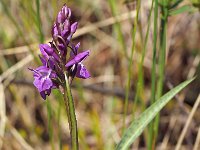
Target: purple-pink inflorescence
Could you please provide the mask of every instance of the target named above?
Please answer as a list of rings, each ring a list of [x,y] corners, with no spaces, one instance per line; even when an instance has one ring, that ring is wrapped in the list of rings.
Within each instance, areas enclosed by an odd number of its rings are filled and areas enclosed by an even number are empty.
[[[39,46],[41,53],[40,59],[43,65],[35,69],[29,69],[33,72],[34,80],[33,84],[39,91],[42,98],[46,99],[47,94],[49,96],[53,88],[59,88],[59,86],[63,86],[65,82],[65,76],[64,74],[66,71],[71,80],[75,77],[86,79],[90,77],[90,73],[88,71],[82,63],[89,55],[90,51],[88,50],[78,53],[78,49],[81,43],[74,45],[71,40],[74,33],[76,32],[78,24],[77,22],[72,23],[70,22],[71,12],[70,8],[64,5],[58,14],[55,22],[52,28],[52,41],[47,44],[40,44]],[[70,51],[70,53],[67,52]]]

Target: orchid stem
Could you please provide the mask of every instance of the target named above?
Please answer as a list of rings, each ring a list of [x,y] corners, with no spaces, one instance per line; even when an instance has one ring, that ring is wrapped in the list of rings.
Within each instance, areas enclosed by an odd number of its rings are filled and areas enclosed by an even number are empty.
[[[74,103],[70,87],[68,78],[66,72],[65,74],[65,84],[64,99],[65,104],[68,118],[70,131],[71,141],[72,150],[78,150],[78,137],[77,122],[75,112]]]

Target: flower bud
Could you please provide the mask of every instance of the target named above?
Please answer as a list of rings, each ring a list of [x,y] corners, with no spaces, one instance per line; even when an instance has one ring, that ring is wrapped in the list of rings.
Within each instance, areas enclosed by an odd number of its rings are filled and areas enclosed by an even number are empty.
[[[71,27],[71,32],[72,34],[76,32],[78,25],[78,23],[76,22],[72,24]]]
[[[52,37],[55,38],[57,37],[59,33],[57,27],[56,23],[55,22],[52,28]]]

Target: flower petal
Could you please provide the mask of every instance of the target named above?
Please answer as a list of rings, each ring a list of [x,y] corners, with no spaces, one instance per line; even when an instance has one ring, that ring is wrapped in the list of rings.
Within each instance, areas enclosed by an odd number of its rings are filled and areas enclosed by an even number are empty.
[[[49,58],[49,54],[46,52],[52,52],[53,50],[52,49],[49,45],[45,44],[40,44],[39,47],[41,52],[45,59],[48,59]]]
[[[76,77],[86,79],[90,77],[91,77],[90,74],[83,64],[79,63],[77,67]]]
[[[45,91],[41,91],[40,94],[43,99],[46,100],[46,96]]]
[[[73,35],[76,31],[78,26],[78,22],[74,22],[71,26],[71,32]]]
[[[39,56],[40,59],[43,65],[43,66],[47,66],[47,64],[48,66],[47,61],[44,57],[45,56]]]
[[[59,61],[59,57],[58,56],[55,52],[54,49],[47,44],[40,44],[40,46],[39,44],[40,50],[45,59],[47,59],[48,60],[51,55],[55,60]],[[50,44],[52,44],[51,42]]]
[[[74,56],[78,54],[78,50],[80,46],[80,42],[75,45],[71,44],[73,45],[71,45],[72,49],[70,52],[70,57],[76,57]]]
[[[36,88],[37,88],[39,92],[43,91],[41,87],[40,77],[36,77],[33,83]]]
[[[51,89],[54,85],[52,80],[53,78],[57,78],[57,77],[56,73],[52,70],[44,66],[41,66],[35,69],[29,69],[34,72],[34,77],[35,79],[33,83],[36,88],[37,88],[39,92],[44,91]]]
[[[41,86],[42,90],[46,90],[50,89],[53,85],[53,83],[51,79],[47,77],[48,78],[43,78],[40,80],[41,84]]]
[[[91,51],[88,50],[86,51],[85,51],[76,55],[75,57],[71,57],[73,58],[64,66],[68,67],[73,66],[71,65],[77,64],[84,60],[85,59],[89,56],[89,52]]]
[[[35,69],[35,71],[39,72],[44,72],[42,73],[46,72],[46,74],[49,70],[50,69],[45,66],[41,66]]]
[[[46,100],[46,96],[49,96],[51,93],[51,89],[49,89],[45,91],[41,91],[40,94],[43,99]]]
[[[57,21],[58,23],[62,23],[64,18],[62,17],[64,17],[61,11],[60,11],[57,16]]]
[[[57,26],[55,22],[52,28],[52,32],[51,30],[53,38],[56,38],[57,37],[59,32]]]

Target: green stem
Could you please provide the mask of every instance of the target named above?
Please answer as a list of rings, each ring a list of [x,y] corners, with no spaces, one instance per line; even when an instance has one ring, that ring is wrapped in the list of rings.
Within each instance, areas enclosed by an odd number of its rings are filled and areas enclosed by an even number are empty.
[[[157,41],[157,30],[158,18],[157,20],[158,16],[158,0],[155,0],[154,13],[154,24],[153,41],[154,41],[153,44],[153,58],[152,62],[151,79],[151,104],[153,104],[155,100],[155,96],[156,82],[156,57]],[[153,123],[154,122],[150,123],[149,129],[148,144],[148,150],[151,150],[153,147],[152,148],[153,138],[154,140],[153,135]]]
[[[42,30],[41,23],[40,10],[40,0],[36,0],[36,6],[37,12],[36,10],[37,17],[36,15],[37,19],[37,26],[39,31],[39,35],[40,41],[42,44],[44,41],[44,36]]]
[[[54,140],[53,133],[52,118],[52,110],[51,105],[48,99],[47,98],[46,104],[47,102],[47,110],[48,114],[47,112],[48,116],[48,128],[51,144],[51,149],[54,150],[55,149]]]
[[[75,112],[74,104],[72,95],[71,90],[68,79],[66,72],[65,74],[65,86],[64,97],[64,101],[66,106],[66,110],[68,115],[69,125],[70,129],[71,141],[72,150],[78,150],[78,137],[77,122]]]
[[[137,12],[136,16],[134,20],[134,28],[132,34],[132,42],[133,42],[132,44],[131,55],[129,59],[128,66],[128,78],[126,86],[125,95],[124,113],[123,116],[123,128],[122,132],[124,132],[125,126],[126,128],[125,123],[126,117],[128,109],[128,101],[130,88],[131,84],[132,72],[133,60],[133,56],[135,49],[135,37],[137,29],[137,24],[139,16],[140,6],[141,1],[139,0],[137,2],[137,9],[136,13]]]
[[[162,9],[161,27],[160,36],[160,43],[161,51],[159,57],[159,66],[158,83],[157,85],[158,89],[156,94],[156,96],[157,94],[156,99],[160,97],[161,97],[162,93],[163,86],[164,76],[165,73],[164,73],[166,52],[166,36],[167,24],[168,10],[167,8],[163,6]]]
[[[57,120],[59,128],[58,127],[58,132],[59,146],[59,150],[62,150],[61,135],[61,126],[60,128],[61,124],[60,120],[61,118],[61,112],[62,104],[61,99],[57,99],[59,100],[58,113],[58,118],[57,116],[58,119]]]
[[[152,104],[155,100],[155,99],[159,99],[161,97],[163,90],[164,76],[165,74],[164,69],[165,71],[166,47],[166,37],[167,23],[168,13],[167,2],[166,0],[162,0],[162,5],[161,12],[162,10],[161,16],[160,35],[160,50],[159,54],[158,71],[158,79],[157,86],[157,90],[155,93],[155,89],[156,81],[155,83],[156,75],[155,66],[156,62],[153,62],[152,71],[153,69],[152,80],[152,93],[151,100]],[[155,149],[156,140],[158,132],[159,124],[159,114],[158,114],[155,119],[150,126],[150,136],[149,138],[150,140],[148,144],[148,150]],[[156,1],[155,5],[159,5],[158,4],[157,0]],[[155,58],[156,60],[155,56],[154,56],[153,61],[156,61]],[[155,49],[155,53],[154,55],[156,55],[156,49]],[[156,16],[155,20],[157,18]],[[156,46],[155,44],[155,48],[156,48]],[[157,27],[157,24],[156,25]]]
[[[161,33],[160,37],[162,38],[160,38],[161,44],[160,42],[161,50],[159,58],[159,64],[158,81],[157,88],[156,99],[159,99],[161,96],[163,92],[164,79],[165,73],[165,68],[166,52],[166,40],[167,24],[168,12],[168,8],[164,6],[163,6],[162,10],[162,14],[163,16],[161,20],[161,30],[160,35]],[[158,114],[155,119],[155,138],[157,137],[159,122],[159,114]]]
[[[147,48],[147,45],[149,34],[151,22],[151,17],[153,8],[153,4],[154,0],[153,0],[151,5],[149,17],[148,16],[149,20],[148,18],[148,24],[147,31],[145,37],[144,46],[143,46],[141,59],[138,65],[139,71],[137,83],[136,93],[134,101],[133,110],[133,116],[134,118],[134,113],[138,102],[140,97],[142,96],[142,89],[144,89],[143,86],[144,86],[143,69],[144,60]],[[143,101],[141,101],[142,105],[143,110],[145,106]]]
[[[118,36],[119,43],[121,44],[121,47],[124,52],[126,58],[128,58],[127,49],[123,34],[121,27],[121,25],[119,21],[117,20],[116,24],[114,24],[114,26],[116,29]],[[117,16],[118,9],[117,11],[117,2],[114,0],[110,0],[108,1],[112,12],[112,14],[115,18],[116,19],[117,19],[116,15]]]

